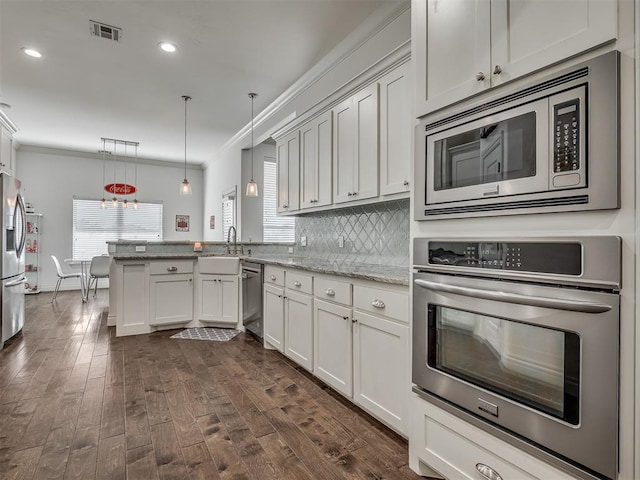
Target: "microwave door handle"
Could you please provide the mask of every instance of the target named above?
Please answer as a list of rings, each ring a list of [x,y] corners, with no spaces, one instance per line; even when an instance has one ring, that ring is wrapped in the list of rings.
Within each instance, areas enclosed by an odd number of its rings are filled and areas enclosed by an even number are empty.
[[[522,295],[498,291],[491,291],[473,288],[448,285],[437,282],[433,282],[415,278],[414,283],[423,288],[431,290],[462,295],[475,298],[532,306],[588,313],[604,313],[610,311],[613,307],[601,303],[558,299],[546,297]]]

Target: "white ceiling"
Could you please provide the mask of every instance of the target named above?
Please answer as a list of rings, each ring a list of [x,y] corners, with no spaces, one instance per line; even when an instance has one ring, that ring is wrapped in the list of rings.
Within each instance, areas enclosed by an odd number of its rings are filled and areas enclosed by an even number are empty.
[[[188,163],[205,163],[235,133],[250,122],[251,106],[247,93],[257,91],[254,112],[259,113],[386,1],[380,0],[217,0],[201,1],[179,0],[89,0],[67,1],[0,0],[0,101],[12,105],[4,111],[20,128],[15,138],[20,144],[95,152],[102,148],[101,136],[140,142],[138,157],[162,160],[184,161],[184,105],[181,95],[194,97],[188,105],[187,158]],[[89,19],[122,28],[122,40],[118,43],[90,35]],[[173,54],[162,53],[157,45],[162,40],[178,44],[178,51]],[[21,47],[34,47],[43,53],[43,58],[35,59],[22,54]]]

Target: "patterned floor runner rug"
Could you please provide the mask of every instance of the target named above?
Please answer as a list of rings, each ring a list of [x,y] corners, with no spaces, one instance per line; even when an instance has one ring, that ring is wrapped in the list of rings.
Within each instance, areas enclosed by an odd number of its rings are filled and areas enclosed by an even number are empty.
[[[227,341],[235,337],[240,332],[234,329],[212,328],[207,328],[198,327],[194,328],[188,328],[170,337],[170,338],[185,339],[218,341]]]

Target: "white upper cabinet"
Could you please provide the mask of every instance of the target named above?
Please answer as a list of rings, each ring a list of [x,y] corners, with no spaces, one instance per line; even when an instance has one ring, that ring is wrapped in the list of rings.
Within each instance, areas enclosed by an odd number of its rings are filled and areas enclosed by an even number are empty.
[[[295,211],[299,209],[299,197],[300,193],[299,176],[300,165],[299,136],[299,131],[296,130],[279,141],[276,146],[277,156],[277,212],[279,213]]]
[[[300,209],[329,205],[332,201],[332,112],[328,111],[301,127],[300,132],[300,178]]]
[[[406,63],[388,73],[379,80],[380,92],[380,194],[385,195],[410,191],[409,183],[412,154],[411,136],[412,128],[412,120],[409,99],[409,63]]]
[[[417,117],[459,101],[487,89],[522,76],[615,39],[617,35],[617,0],[561,0],[547,1],[525,0],[413,0],[412,8],[413,34],[413,49],[416,68],[416,85]]]
[[[10,120],[2,110],[0,110],[0,170],[8,173],[12,175],[15,173],[15,157],[13,145],[13,135],[18,131],[14,123]]]
[[[379,189],[378,180],[379,176],[378,163],[378,126],[379,114],[378,84],[374,83],[363,89],[334,108],[334,203],[366,199],[378,196]]]

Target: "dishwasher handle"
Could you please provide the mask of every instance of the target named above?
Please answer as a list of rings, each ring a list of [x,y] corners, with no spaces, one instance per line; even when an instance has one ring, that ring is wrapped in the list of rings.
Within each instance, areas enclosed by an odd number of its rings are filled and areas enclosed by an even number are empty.
[[[462,295],[475,298],[532,306],[595,314],[609,312],[612,308],[612,306],[596,302],[591,302],[575,300],[558,299],[554,298],[518,294],[499,291],[493,291],[474,288],[451,285],[419,279],[414,279],[414,283],[420,287],[431,290]]]

